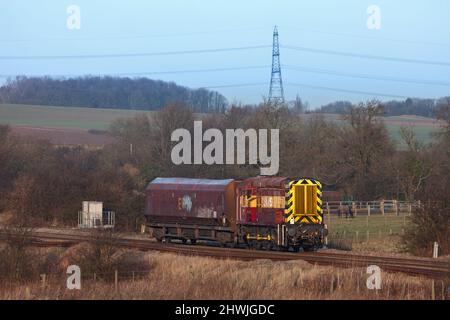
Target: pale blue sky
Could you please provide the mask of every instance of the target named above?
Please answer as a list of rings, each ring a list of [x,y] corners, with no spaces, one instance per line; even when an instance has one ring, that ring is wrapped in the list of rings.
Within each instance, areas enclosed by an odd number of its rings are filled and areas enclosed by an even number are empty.
[[[413,1],[409,0],[332,0],[324,1],[272,0],[156,0],[152,1],[60,0],[46,1],[0,0],[0,72],[1,76],[21,74],[31,75],[116,74],[243,67],[254,67],[258,68],[212,72],[153,74],[150,78],[174,81],[178,84],[193,87],[264,83],[254,86],[218,88],[230,101],[257,102],[267,95],[270,77],[271,47],[227,52],[111,58],[57,59],[10,59],[17,56],[63,56],[178,51],[266,45],[271,45],[273,25],[278,25],[281,45],[414,60],[424,60],[430,63],[412,63],[326,54],[281,48],[281,63],[286,66],[283,70],[286,99],[293,99],[297,93],[314,107],[335,100],[349,100],[355,102],[376,97],[384,100],[393,98],[368,93],[435,98],[450,94],[450,0]],[[67,7],[74,4],[81,8],[81,30],[70,30],[66,27]],[[381,30],[369,30],[366,25],[368,5],[379,5],[381,12]],[[366,94],[326,90],[325,88],[367,92]],[[405,82],[386,81],[386,78],[396,78]],[[335,74],[351,74],[359,77],[343,77]],[[302,84],[323,89],[291,85]],[[427,84],[412,83],[407,81],[429,82]],[[369,79],[365,76],[385,79],[381,80]]]

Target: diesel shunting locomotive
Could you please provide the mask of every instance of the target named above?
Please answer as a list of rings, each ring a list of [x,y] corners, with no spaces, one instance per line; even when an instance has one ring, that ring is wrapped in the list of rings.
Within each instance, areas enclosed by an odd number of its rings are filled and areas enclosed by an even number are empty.
[[[155,178],[146,188],[145,212],[146,220],[145,230],[159,241],[176,239],[194,244],[198,240],[214,241],[224,245],[245,245],[252,248],[282,250],[292,249],[297,252],[301,247],[306,251],[315,250],[321,247],[327,232],[323,219],[322,198],[322,187],[319,181],[310,178],[294,179],[279,177],[260,176],[242,180],[226,179],[222,180],[179,178]]]

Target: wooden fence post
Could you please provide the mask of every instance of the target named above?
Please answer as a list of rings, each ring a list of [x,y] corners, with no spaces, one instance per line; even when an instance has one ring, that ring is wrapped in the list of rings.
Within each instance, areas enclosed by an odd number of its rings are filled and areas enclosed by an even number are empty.
[[[339,290],[340,284],[340,275],[338,271],[337,276],[337,282],[336,289]]]
[[[370,232],[368,229],[366,233],[367,241],[368,242],[369,242]]]
[[[359,294],[360,290],[360,279],[357,275],[357,280],[356,278],[357,282],[357,294]]]
[[[46,286],[46,274],[41,274],[42,289],[43,288],[47,287]]]
[[[334,289],[334,276],[332,273],[331,277],[330,290],[330,295],[333,293]]]
[[[398,200],[394,200],[393,204],[394,206],[394,210],[397,217],[399,215],[398,204]]]
[[[116,294],[118,290],[118,272],[119,271],[115,270],[115,290]]]
[[[431,299],[434,300],[435,300],[435,281],[436,280],[432,279],[431,288]]]
[[[383,216],[385,215],[384,205],[384,201],[383,199],[380,203],[380,209]]]

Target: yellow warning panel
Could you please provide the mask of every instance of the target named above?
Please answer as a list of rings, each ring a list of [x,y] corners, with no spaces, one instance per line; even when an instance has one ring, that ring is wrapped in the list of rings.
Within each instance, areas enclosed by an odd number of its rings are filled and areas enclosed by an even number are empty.
[[[322,223],[323,219],[322,200],[322,188],[321,183],[313,179],[301,179],[290,182],[286,194],[285,217],[285,223]]]
[[[294,189],[295,209],[294,207],[295,214],[306,215],[317,215],[317,185],[304,185],[294,185]]]

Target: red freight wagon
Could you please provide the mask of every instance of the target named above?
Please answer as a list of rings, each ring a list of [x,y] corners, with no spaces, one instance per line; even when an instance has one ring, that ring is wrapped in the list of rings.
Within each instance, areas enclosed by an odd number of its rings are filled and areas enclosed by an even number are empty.
[[[219,180],[179,178],[156,178],[146,187],[146,199],[145,214],[157,239],[159,234],[165,234],[169,233],[184,240],[191,239],[208,239],[217,238],[216,232],[226,231],[228,237],[235,228],[235,180],[229,179]]]

